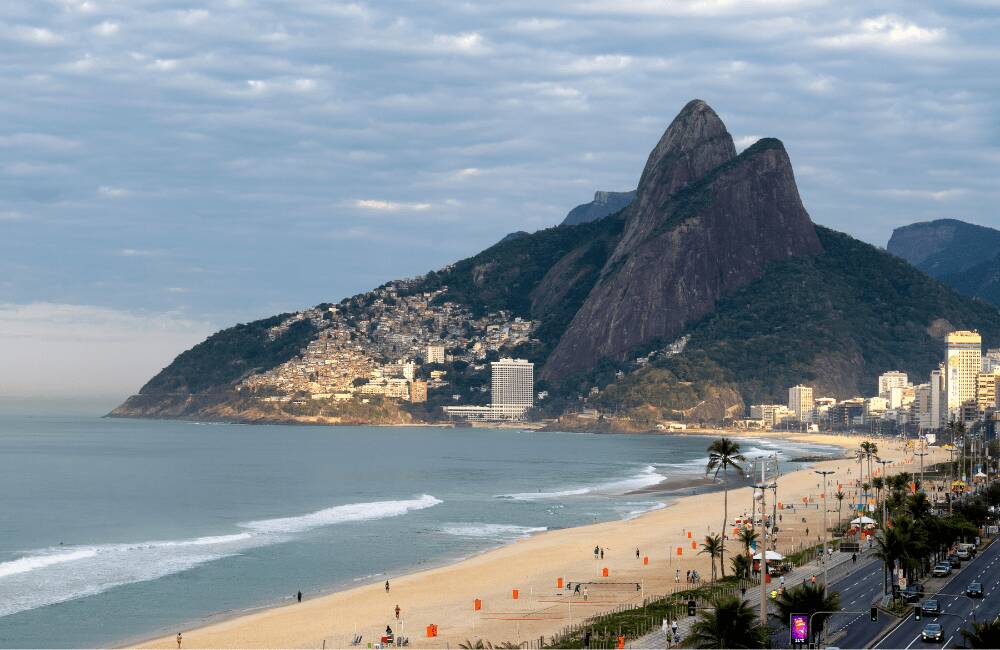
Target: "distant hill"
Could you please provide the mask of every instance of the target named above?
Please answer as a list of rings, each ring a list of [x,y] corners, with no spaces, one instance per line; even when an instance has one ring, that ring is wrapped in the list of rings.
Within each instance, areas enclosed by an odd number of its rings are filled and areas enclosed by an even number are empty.
[[[964,296],[891,254],[812,223],[798,194],[789,156],[780,141],[766,137],[737,155],[730,135],[712,109],[698,99],[686,105],[651,152],[632,203],[600,219],[509,237],[478,254],[417,278],[397,281],[342,301],[223,330],[181,355],[113,413],[118,416],[203,417],[273,421],[405,422],[441,418],[440,405],[467,394],[486,399],[486,360],[508,353],[537,363],[538,388],[551,394],[539,407],[548,416],[578,407],[583,396],[607,411],[626,413],[638,424],[664,416],[713,421],[744,414],[747,403],[785,400],[787,387],[801,382],[815,387],[818,394],[843,398],[873,391],[878,373],[898,368],[920,378],[943,358],[943,334],[957,328],[978,328],[987,345],[1000,345],[1000,309]],[[449,382],[422,406],[377,399],[334,401],[299,390],[294,396],[282,393],[280,381],[315,384],[338,363],[328,359],[348,358],[366,373],[403,355],[420,356],[422,344],[448,339],[449,353],[469,359],[440,366]],[[904,235],[901,240],[926,261],[942,251],[934,242]],[[255,392],[263,372],[277,377],[265,393]],[[513,345],[496,337],[507,328],[523,332]]]
[[[588,223],[608,216],[625,208],[635,199],[636,191],[623,192],[597,191],[592,202],[578,205],[569,212],[560,225],[564,226]]]
[[[929,275],[938,279],[966,295],[1000,305],[1000,230],[977,225],[953,219],[944,219],[917,223],[895,229],[888,243],[887,251],[906,260]]]

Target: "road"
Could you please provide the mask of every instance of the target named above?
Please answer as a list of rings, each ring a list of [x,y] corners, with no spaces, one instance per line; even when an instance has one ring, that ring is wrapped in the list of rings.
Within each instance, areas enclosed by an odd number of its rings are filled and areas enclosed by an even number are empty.
[[[969,582],[981,581],[985,591],[984,598],[972,600],[964,596],[937,596],[942,608],[942,615],[935,618],[924,616],[921,621],[916,621],[911,614],[888,636],[873,647],[879,649],[940,648],[960,646],[964,641],[960,630],[971,627],[973,606],[975,609],[975,620],[982,621],[989,620],[1000,614],[1000,543],[993,543],[985,549],[974,559],[965,563],[937,592],[949,594],[963,594]],[[945,643],[923,643],[920,634],[927,622],[937,622],[943,627]],[[860,648],[866,645],[849,645],[841,642],[841,648]]]
[[[865,648],[873,640],[889,625],[897,620],[881,612],[877,623],[870,620],[870,608],[881,600],[883,593],[883,565],[881,561],[871,557],[860,569],[840,580],[831,584],[831,591],[840,593],[840,607],[852,613],[838,614],[830,617],[827,622],[826,639],[832,639],[836,646],[844,648]],[[842,630],[846,634],[842,637],[834,637]]]

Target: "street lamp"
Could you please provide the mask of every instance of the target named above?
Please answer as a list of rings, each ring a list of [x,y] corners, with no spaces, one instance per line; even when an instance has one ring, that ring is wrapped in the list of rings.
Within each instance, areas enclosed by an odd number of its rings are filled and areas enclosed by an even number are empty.
[[[822,471],[814,470],[816,474],[823,476],[823,555],[822,565],[823,567],[823,584],[825,590],[827,583],[827,537],[828,533],[827,526],[827,495],[828,485],[826,476],[836,473],[833,471]]]

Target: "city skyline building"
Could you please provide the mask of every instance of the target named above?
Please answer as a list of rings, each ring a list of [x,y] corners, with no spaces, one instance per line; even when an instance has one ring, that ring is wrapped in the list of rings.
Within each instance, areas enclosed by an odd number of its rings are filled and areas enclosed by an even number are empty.
[[[945,353],[947,406],[950,415],[958,415],[963,403],[976,400],[977,379],[982,370],[982,340],[978,331],[969,331],[961,330],[948,333],[945,338],[946,354]]]

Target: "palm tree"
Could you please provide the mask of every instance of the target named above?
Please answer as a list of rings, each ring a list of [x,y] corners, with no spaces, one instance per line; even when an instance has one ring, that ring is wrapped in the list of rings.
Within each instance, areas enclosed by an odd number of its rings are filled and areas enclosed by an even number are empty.
[[[842,505],[844,500],[846,496],[844,492],[840,489],[834,495],[838,503],[838,524],[837,528],[839,534],[843,534],[841,530],[842,520]]]
[[[721,564],[722,556],[722,552],[723,544],[721,536],[717,535],[707,535],[704,542],[701,545],[701,549],[697,554],[709,554],[711,561],[711,579],[714,583],[716,579],[716,558],[719,558]]]
[[[880,509],[880,505],[881,501],[882,491],[885,486],[885,481],[882,476],[877,476],[872,479],[871,483],[871,487],[875,490],[876,502],[876,510]]]
[[[733,574],[738,578],[749,578],[751,569],[751,561],[747,555],[740,554],[732,557],[730,561]]]
[[[716,597],[712,602],[713,610],[703,610],[698,613],[698,619],[692,626],[684,645],[693,648],[726,648],[741,649],[765,647],[767,640],[767,630],[760,625],[755,612],[746,602],[735,596]]]
[[[780,594],[776,600],[781,623],[786,626],[789,624],[791,614],[805,614],[812,617],[813,633],[814,638],[819,638],[828,615],[817,612],[828,612],[840,610],[839,593],[827,593],[824,585],[804,583],[797,587],[789,589]]]
[[[907,542],[902,531],[895,527],[891,529],[883,528],[881,535],[875,538],[877,545],[874,555],[883,561],[883,581],[884,593],[887,593],[885,589],[887,577],[892,567],[894,567],[897,560],[901,560],[906,556],[907,552],[906,546]]]
[[[719,554],[722,577],[725,577],[724,561],[724,543],[728,522],[728,484],[726,480],[730,467],[742,472],[742,463],[747,460],[741,453],[739,444],[731,439],[723,437],[715,440],[708,446],[709,458],[706,468],[706,474],[714,473],[714,477],[717,481],[720,471],[723,475],[724,497],[724,515],[722,527],[722,547]]]
[[[973,623],[971,632],[967,630],[963,629],[961,633],[971,648],[1000,648],[1000,619],[993,619],[995,620],[982,623]]]
[[[751,547],[758,541],[759,537],[758,533],[752,528],[743,527],[739,530],[738,537],[744,548],[744,552],[746,556],[750,555]]]

